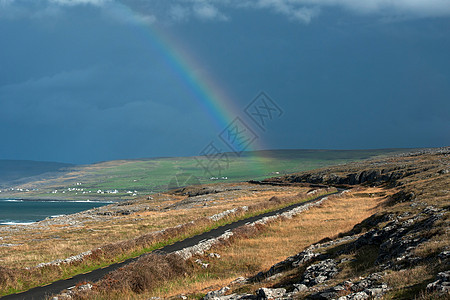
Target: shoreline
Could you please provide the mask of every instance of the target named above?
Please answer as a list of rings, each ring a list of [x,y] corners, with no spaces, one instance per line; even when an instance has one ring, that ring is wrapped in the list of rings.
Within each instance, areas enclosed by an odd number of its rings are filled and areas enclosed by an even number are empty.
[[[22,202],[70,202],[75,203],[73,202],[80,203],[110,203],[108,204],[118,203],[122,201],[127,201],[125,200],[119,200],[115,199],[105,200],[96,200],[98,199],[92,200],[88,199],[84,200],[68,199],[53,199],[49,198],[45,199],[40,199],[20,198],[0,198],[0,201]]]
[[[0,213],[0,227],[33,225],[46,220],[61,218],[65,218],[100,207],[117,204],[117,202],[111,201],[79,200],[59,200],[25,199],[13,199],[0,199],[0,207],[4,208],[7,211],[4,213]],[[13,211],[18,209],[25,210],[25,214],[19,214],[15,213],[9,214],[8,211]]]

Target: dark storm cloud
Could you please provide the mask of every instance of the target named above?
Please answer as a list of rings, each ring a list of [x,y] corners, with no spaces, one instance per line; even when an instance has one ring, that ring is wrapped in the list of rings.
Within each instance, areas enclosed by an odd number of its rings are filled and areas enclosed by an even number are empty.
[[[205,104],[192,91],[185,74],[177,72],[167,57],[169,49],[159,48],[149,26],[163,29],[160,33],[176,41],[177,46],[169,45],[170,50],[188,53],[193,58],[195,70],[184,70],[203,74],[228,93],[234,104],[242,110],[261,89],[267,91],[285,112],[282,118],[272,123],[265,133],[258,132],[267,148],[359,148],[441,146],[449,143],[450,49],[450,8],[444,0],[420,1],[345,1],[333,0],[313,1],[299,0],[215,1],[187,0],[183,1],[43,0],[0,0],[0,158],[50,160],[82,163],[108,159],[174,155],[195,155],[219,133],[212,119],[221,116],[205,110]]]
[[[266,10],[286,17],[292,20],[307,23],[320,15],[323,10],[337,8],[349,11],[356,14],[370,15],[371,14],[386,17],[415,18],[450,16],[450,8],[446,0],[399,0],[395,1],[377,0],[370,1],[348,0],[217,0],[127,0],[120,1],[110,0],[1,0],[0,5],[0,16],[5,18],[24,17],[38,18],[58,15],[65,8],[71,8],[77,6],[91,6],[103,9],[110,16],[121,18],[127,22],[139,22],[149,23],[159,20],[171,19],[177,21],[184,21],[190,18],[206,20],[226,21],[230,19],[230,10]],[[132,21],[127,14],[117,13],[120,9],[125,7],[133,10],[136,18]]]

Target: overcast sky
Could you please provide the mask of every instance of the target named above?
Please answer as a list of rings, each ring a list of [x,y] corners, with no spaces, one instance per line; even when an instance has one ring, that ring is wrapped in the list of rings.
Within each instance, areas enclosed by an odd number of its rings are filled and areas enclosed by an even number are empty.
[[[83,163],[124,158],[196,155],[213,140],[224,150],[230,150],[218,138],[221,130],[215,121],[218,116],[207,111],[184,76],[190,73],[209,89],[224,91],[228,105],[236,108],[228,117],[239,116],[259,138],[251,147],[258,149],[312,148],[347,149],[444,146],[450,144],[450,0],[440,0],[151,0],[0,0],[0,159],[24,159]],[[245,107],[263,90],[283,112],[265,123],[264,130],[245,115]],[[173,55],[189,58],[187,74],[179,73],[171,63],[168,48]],[[159,38],[165,40],[165,47],[159,44]]]

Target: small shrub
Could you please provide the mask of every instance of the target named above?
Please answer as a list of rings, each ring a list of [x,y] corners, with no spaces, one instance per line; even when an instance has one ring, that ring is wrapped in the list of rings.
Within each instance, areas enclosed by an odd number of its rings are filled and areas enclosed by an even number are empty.
[[[97,284],[97,290],[102,291],[107,291],[111,289],[120,290],[130,290],[135,293],[139,294],[149,290],[155,287],[165,281],[189,274],[192,272],[193,266],[181,258],[180,256],[172,254],[168,255],[163,255],[151,254],[140,258],[136,262],[132,263],[113,272],[107,276]]]
[[[279,197],[275,196],[271,197],[268,201],[274,203],[281,204],[282,202]]]
[[[14,282],[15,280],[15,276],[14,271],[8,268],[0,266],[0,286],[7,286]]]

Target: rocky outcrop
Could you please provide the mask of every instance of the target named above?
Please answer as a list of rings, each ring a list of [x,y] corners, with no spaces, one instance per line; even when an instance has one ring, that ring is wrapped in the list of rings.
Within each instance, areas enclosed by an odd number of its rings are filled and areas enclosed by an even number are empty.
[[[302,284],[309,287],[319,284],[334,277],[338,272],[337,261],[333,259],[327,259],[314,264],[307,267],[303,275],[303,279],[301,283]]]
[[[211,300],[219,298],[224,296],[230,289],[229,287],[225,286],[219,290],[213,291],[208,292],[203,298],[205,300]]]
[[[247,299],[248,300],[252,299],[256,300],[273,299],[289,299],[291,296],[291,294],[286,292],[286,289],[282,288],[273,289],[269,288],[261,288],[257,290],[256,295],[250,294],[238,294],[234,293],[234,294],[225,295],[230,289],[229,287],[225,287],[219,290],[209,292],[202,298],[205,300],[243,300]]]
[[[276,278],[284,272],[293,269],[307,266],[300,281],[289,286],[274,288],[260,288],[253,294],[233,294],[225,295],[225,293],[231,291],[230,287],[208,293],[203,299],[227,300],[232,299],[298,299],[301,292],[301,298],[307,297],[309,299],[337,299],[341,300],[372,299],[377,299],[382,297],[389,289],[386,283],[382,282],[382,273],[374,273],[358,280],[348,280],[327,288],[317,291],[318,286],[326,286],[329,281],[340,272],[338,265],[347,261],[345,258],[338,260],[330,258],[313,251],[344,243],[354,239],[347,237],[338,240],[312,245],[300,253],[272,266],[268,272],[258,274],[257,276],[239,281],[245,283],[258,281],[269,282],[272,278]]]
[[[343,174],[328,173],[327,171],[311,173],[304,173],[289,175],[279,179],[284,182],[295,183],[306,183],[328,185],[352,185],[365,184],[367,183],[375,185],[388,182],[394,185],[398,185],[397,181],[403,178],[424,171],[420,169],[406,170],[398,170],[396,167],[380,169],[359,171]],[[267,179],[268,183],[274,179]]]
[[[283,298],[286,294],[286,289],[282,288],[271,289],[269,288],[262,288],[258,290],[256,294],[258,299],[278,299]]]
[[[389,199],[387,207],[398,207],[402,209],[385,210],[368,218],[336,240],[326,240],[310,246],[301,252],[274,265],[267,272],[261,272],[252,277],[238,281],[247,284],[257,283],[259,288],[262,285],[267,287],[256,290],[253,294],[238,294],[224,295],[215,299],[290,299],[294,298],[351,300],[355,299],[379,299],[395,287],[389,286],[384,280],[385,272],[405,271],[438,262],[435,268],[445,271],[437,273],[435,280],[426,286],[427,293],[439,293],[446,297],[450,296],[450,252],[447,245],[437,249],[420,256],[416,250],[425,244],[429,245],[440,239],[448,229],[448,217],[450,206],[446,205],[431,205],[426,203],[423,198],[418,198],[414,192],[402,189]],[[365,250],[360,249],[370,249],[371,258],[358,258],[369,264],[372,273],[366,274],[362,277],[351,278],[336,284],[343,266],[355,264],[356,258],[355,252],[364,257]],[[356,176],[349,176],[344,178],[354,178],[355,182],[360,182],[366,180],[383,180],[383,173],[374,172]],[[293,274],[293,270],[298,270],[298,280],[281,280],[285,274]],[[398,169],[391,178],[399,178],[406,173]],[[444,194],[449,192],[444,190]]]
[[[300,173],[288,175],[280,177],[263,180],[263,183],[269,184],[280,185],[292,183],[305,183],[327,185],[349,185],[368,184],[377,185],[387,183],[394,186],[402,185],[401,179],[425,172],[436,167],[427,165],[419,166],[406,160],[404,164],[400,164],[395,160],[374,160],[366,162],[360,162],[348,164],[344,168],[340,166],[323,169],[311,172],[308,171]],[[442,147],[444,148],[426,149],[406,154],[398,155],[398,157],[402,157],[426,155],[450,155],[450,147]],[[436,169],[436,173],[443,174],[448,174],[449,166],[444,164],[444,168]]]
[[[354,282],[350,280],[341,283],[332,287],[316,293],[311,294],[309,298],[316,299],[335,299],[344,300],[369,299],[376,299],[381,297],[388,289],[387,284],[382,282],[382,275],[378,273],[374,273],[369,276],[362,279]]]
[[[426,291],[450,296],[450,251],[448,243],[443,243],[442,238],[447,236],[449,211],[448,196],[450,147],[437,149],[429,149],[392,158],[365,162],[352,163],[347,165],[273,178],[254,184],[265,184],[282,185],[296,183],[303,183],[327,185],[357,185],[361,184],[382,185],[396,188],[395,193],[382,204],[382,211],[368,218],[335,240],[326,240],[308,247],[304,250],[274,265],[268,270],[246,279],[235,280],[225,294],[215,294],[215,299],[337,299],[341,300],[366,299],[379,299],[396,287],[387,285],[386,276],[399,271],[398,276],[411,270],[418,270],[425,266],[428,272],[431,263],[437,275],[433,283],[424,278],[421,283],[428,283]],[[233,286],[243,284],[257,287],[252,294],[232,294]],[[420,255],[416,249],[426,249],[424,254]],[[400,290],[408,289],[407,280]],[[345,278],[349,271],[353,276]],[[440,200],[431,199],[436,195]]]
[[[371,245],[376,246],[380,249],[374,265],[379,265],[385,269],[389,268],[400,269],[415,265],[422,259],[414,256],[412,251],[419,245],[429,240],[433,235],[433,229],[437,221],[443,218],[445,210],[436,208],[432,206],[428,206],[419,214],[412,216],[408,214],[394,215],[387,215],[383,218],[377,219],[380,223],[385,222],[386,218],[391,220],[385,225],[380,228],[375,225],[372,229],[360,236],[353,242],[348,244],[346,248],[338,253],[340,254],[349,253],[364,246]]]
[[[356,236],[347,236],[342,238],[321,243],[314,244],[310,246],[303,251],[295,255],[291,256],[287,258],[283,261],[279,262],[271,267],[267,272],[261,272],[256,275],[245,280],[245,281],[250,282],[259,282],[270,278],[282,273],[308,264],[309,263],[323,259],[326,259],[326,256],[319,253],[313,250],[317,250],[337,245],[355,240],[359,237]]]

